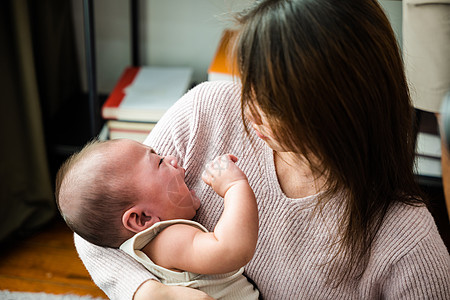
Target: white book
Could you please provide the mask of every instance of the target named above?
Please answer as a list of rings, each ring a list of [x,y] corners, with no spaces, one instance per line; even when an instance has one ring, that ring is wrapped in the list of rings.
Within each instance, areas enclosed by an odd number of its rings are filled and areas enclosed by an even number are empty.
[[[431,177],[440,178],[442,177],[441,161],[440,159],[417,155],[416,158],[416,168],[415,173],[418,175]]]
[[[430,133],[419,132],[417,138],[417,151],[416,149],[417,154],[427,156],[438,158],[442,157],[441,156],[441,141],[439,136],[438,135],[428,134]]]
[[[182,67],[130,67],[125,70],[112,92],[102,107],[102,115],[104,119],[113,119],[129,121],[157,122],[166,111],[180,98],[185,94],[190,85],[193,71],[192,68]]]

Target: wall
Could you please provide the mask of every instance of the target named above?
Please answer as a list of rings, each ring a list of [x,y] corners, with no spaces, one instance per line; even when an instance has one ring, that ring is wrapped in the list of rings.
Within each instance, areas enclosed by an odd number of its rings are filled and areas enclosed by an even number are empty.
[[[386,13],[390,21],[394,31],[396,33],[398,42],[399,42],[400,46],[402,46],[402,1],[393,1],[379,0],[379,1],[385,10]]]
[[[223,29],[229,24],[231,12],[240,10],[248,4],[250,0],[140,0],[141,54],[141,61],[143,65],[173,66],[189,66],[194,68],[194,81],[199,82],[206,80],[207,76],[206,72]],[[129,9],[129,1],[121,0],[94,0],[98,89],[100,93],[109,94],[124,68],[131,64]],[[75,29],[81,68],[82,80],[86,91],[86,84],[83,29],[82,0],[72,0]],[[387,13],[401,42],[401,1],[380,1]]]

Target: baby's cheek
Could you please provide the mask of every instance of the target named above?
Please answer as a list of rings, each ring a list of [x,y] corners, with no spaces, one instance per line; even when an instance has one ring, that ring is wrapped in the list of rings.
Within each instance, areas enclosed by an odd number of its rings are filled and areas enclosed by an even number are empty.
[[[178,175],[173,177],[167,183],[167,189],[166,189],[169,200],[177,207],[187,207],[192,206],[192,198],[191,194],[187,188],[182,175]]]

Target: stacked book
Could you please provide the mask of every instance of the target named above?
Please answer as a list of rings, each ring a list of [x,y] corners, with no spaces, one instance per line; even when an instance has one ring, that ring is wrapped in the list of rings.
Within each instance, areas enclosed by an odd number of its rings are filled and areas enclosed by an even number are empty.
[[[442,175],[441,164],[441,141],[439,135],[423,132],[419,132],[417,138],[416,161],[416,173],[417,175],[429,178],[434,178],[440,180]]]
[[[191,68],[177,67],[143,67],[129,67],[124,71],[115,87],[102,107],[102,117],[106,120],[105,125],[107,133],[109,139],[126,138],[138,141],[143,142],[149,133],[162,116],[188,89],[190,85],[193,72]]]

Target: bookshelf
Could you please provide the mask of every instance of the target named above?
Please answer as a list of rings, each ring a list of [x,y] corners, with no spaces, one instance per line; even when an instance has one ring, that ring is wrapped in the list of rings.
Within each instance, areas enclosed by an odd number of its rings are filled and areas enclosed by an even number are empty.
[[[53,180],[57,171],[63,162],[71,155],[82,148],[88,141],[97,136],[104,139],[106,131],[102,130],[104,122],[100,113],[101,106],[108,96],[99,94],[97,87],[96,54],[95,49],[94,3],[94,0],[83,0],[82,10],[85,44],[84,50],[86,57],[86,70],[88,81],[88,88],[87,93],[80,91],[71,96],[71,100],[63,104],[54,118],[48,121],[49,125],[46,140],[50,172]],[[129,0],[131,29],[130,31],[132,56],[131,57],[131,63],[135,66],[139,66],[139,22],[138,13],[139,11],[138,0]]]
[[[419,110],[416,109],[417,150],[416,155],[416,164],[417,169],[416,174],[419,185],[433,187],[438,189],[442,188],[441,157],[441,145],[439,133],[439,129],[437,126],[437,122],[433,113]]]
[[[83,0],[84,32],[85,40],[86,66],[88,82],[88,96],[90,124],[90,133],[91,139],[100,133],[102,122],[100,111],[101,102],[99,101],[99,97],[97,89],[96,70],[95,36],[94,19],[94,13],[93,0]],[[130,11],[131,33],[132,61],[132,66],[140,66],[139,41],[139,20],[138,16],[139,10],[139,5],[138,0],[130,0]]]

